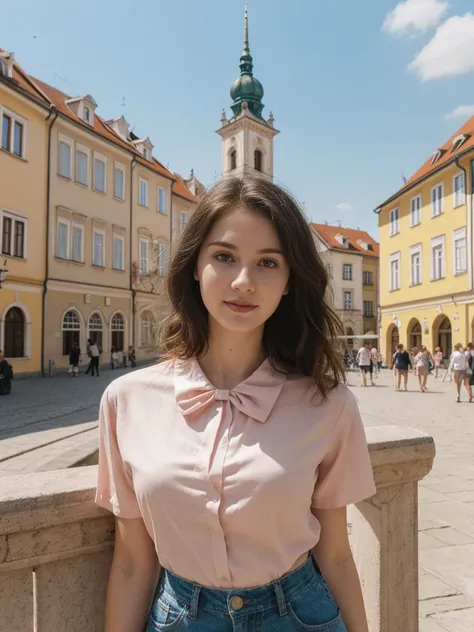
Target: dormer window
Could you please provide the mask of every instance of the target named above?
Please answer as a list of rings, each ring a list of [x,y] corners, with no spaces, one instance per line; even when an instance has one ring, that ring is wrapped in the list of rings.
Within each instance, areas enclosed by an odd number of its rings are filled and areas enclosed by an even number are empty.
[[[0,75],[2,75],[6,76],[7,74],[7,68],[5,63],[1,58],[0,60]]]
[[[458,136],[453,140],[453,144],[452,153],[455,153],[465,142],[470,136],[466,134],[463,134]]]
[[[373,245],[371,244],[367,244],[367,250],[372,251],[374,251]]]
[[[97,104],[91,95],[87,95],[82,97],[76,97],[66,100],[66,104],[73,113],[80,119],[92,127],[94,124],[94,114]]]
[[[430,164],[433,165],[440,159],[445,152],[445,150],[439,149],[433,154],[433,156]]]
[[[365,250],[369,250],[368,245],[365,241],[361,240],[358,240],[357,242],[359,246]]]
[[[13,74],[14,53],[10,52],[0,52],[0,75],[12,78]]]
[[[88,106],[84,105],[83,110],[83,117],[85,122],[89,124],[91,124],[91,114],[90,110]]]
[[[335,238],[344,248],[348,248],[349,246],[349,241],[348,237],[341,234],[337,234]]]
[[[132,141],[137,150],[145,160],[152,162],[152,155],[153,145],[148,137],[146,138],[138,139],[135,137]]]

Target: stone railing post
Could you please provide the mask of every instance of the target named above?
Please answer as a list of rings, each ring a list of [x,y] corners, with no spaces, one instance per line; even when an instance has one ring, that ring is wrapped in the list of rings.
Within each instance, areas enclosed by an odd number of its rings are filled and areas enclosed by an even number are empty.
[[[434,438],[411,428],[393,426],[367,427],[366,431],[378,494],[371,499],[350,507],[348,512],[352,547],[362,584],[370,632],[418,632],[418,482],[426,476],[431,469],[435,453]]]

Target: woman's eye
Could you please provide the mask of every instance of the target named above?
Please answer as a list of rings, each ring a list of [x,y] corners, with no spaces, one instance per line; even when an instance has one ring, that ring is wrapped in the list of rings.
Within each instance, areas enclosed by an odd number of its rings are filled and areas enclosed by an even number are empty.
[[[278,266],[277,262],[273,260],[269,259],[263,259],[261,263],[262,266],[268,268],[274,268]]]
[[[215,258],[223,263],[232,261],[232,256],[228,253],[219,253],[215,255]]]

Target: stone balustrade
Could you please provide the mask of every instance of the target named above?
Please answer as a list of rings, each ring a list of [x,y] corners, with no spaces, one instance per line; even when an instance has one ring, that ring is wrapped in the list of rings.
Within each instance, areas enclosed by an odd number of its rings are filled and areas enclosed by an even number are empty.
[[[114,525],[112,516],[93,503],[97,466],[84,467],[0,478],[0,632],[103,632],[103,607],[114,542]],[[355,558],[361,576],[371,632],[418,632],[418,565],[417,484],[431,469],[435,451],[433,438],[410,428],[385,426],[366,428],[377,487],[376,497],[349,508],[350,536]]]

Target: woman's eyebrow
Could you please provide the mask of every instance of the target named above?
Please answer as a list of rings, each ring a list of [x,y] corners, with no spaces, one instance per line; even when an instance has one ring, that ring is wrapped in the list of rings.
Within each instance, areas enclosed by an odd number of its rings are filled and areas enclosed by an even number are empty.
[[[208,248],[212,246],[219,246],[227,248],[231,250],[238,250],[237,246],[228,242],[217,240],[219,241],[214,241],[208,244]],[[277,248],[263,248],[265,249],[258,250],[256,254],[278,254],[282,255],[284,254],[282,250]]]

